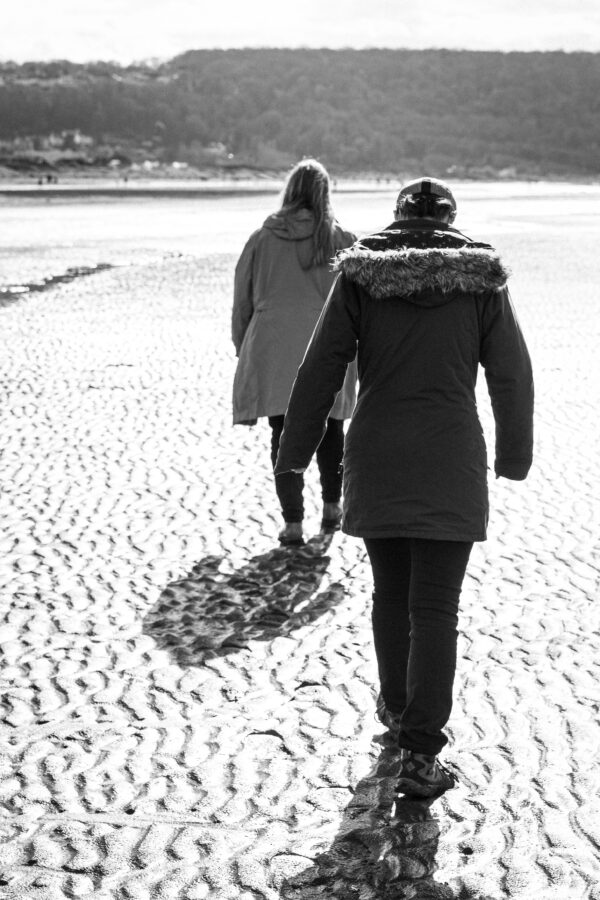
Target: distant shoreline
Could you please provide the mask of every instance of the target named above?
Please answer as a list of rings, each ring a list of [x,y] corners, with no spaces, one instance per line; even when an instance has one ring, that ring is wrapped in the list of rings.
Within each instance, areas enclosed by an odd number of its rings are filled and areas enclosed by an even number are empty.
[[[133,180],[128,182],[103,180],[75,181],[53,184],[28,184],[20,182],[0,182],[0,196],[9,197],[62,198],[103,196],[120,197],[176,197],[215,196],[255,194],[278,194],[284,186],[284,179],[269,180],[257,178],[253,179],[167,180]],[[396,190],[400,181],[366,179],[340,179],[333,184],[336,192],[378,191],[387,192]]]
[[[40,199],[59,199],[105,197],[121,199],[126,198],[175,198],[214,197],[277,194],[283,189],[284,179],[264,179],[152,180],[112,181],[101,179],[76,180],[55,184],[30,184],[22,182],[0,181],[0,198],[7,200],[11,198]],[[537,179],[450,179],[451,183],[474,195],[481,193],[487,195],[491,187],[495,187],[500,194],[536,195],[559,194],[565,191],[589,192],[600,187],[598,180],[563,180],[549,177]],[[333,192],[338,194],[345,193],[393,193],[398,190],[403,178],[401,174],[397,179],[361,176],[333,179]]]

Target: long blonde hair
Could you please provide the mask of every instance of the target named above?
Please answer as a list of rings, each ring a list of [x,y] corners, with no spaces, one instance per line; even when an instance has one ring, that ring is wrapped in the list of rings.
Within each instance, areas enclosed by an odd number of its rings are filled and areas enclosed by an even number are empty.
[[[330,200],[330,182],[328,173],[324,166],[315,159],[305,158],[295,165],[289,175],[284,189],[281,208],[281,212],[294,212],[304,208],[311,211],[314,217],[313,250],[310,266],[324,265],[330,261],[336,250],[334,239],[334,224],[335,220]]]

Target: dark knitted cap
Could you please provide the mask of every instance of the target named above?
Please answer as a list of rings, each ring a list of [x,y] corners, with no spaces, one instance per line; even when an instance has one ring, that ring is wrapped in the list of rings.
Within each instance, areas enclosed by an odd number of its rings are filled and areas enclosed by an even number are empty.
[[[453,193],[446,183],[438,179],[434,178],[425,177],[410,182],[404,185],[401,189],[398,198],[398,203],[403,197],[420,194],[430,194],[448,200],[455,212],[457,207]]]

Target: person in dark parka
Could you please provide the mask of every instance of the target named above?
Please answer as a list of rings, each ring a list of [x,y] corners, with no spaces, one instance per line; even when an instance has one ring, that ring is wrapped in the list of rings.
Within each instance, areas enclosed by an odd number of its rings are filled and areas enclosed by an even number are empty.
[[[473,241],[452,226],[457,206],[449,186],[435,179],[422,178],[401,188],[393,224],[337,254],[338,275],[299,370],[289,401],[275,472],[303,471],[321,438],[328,409],[342,383],[347,365],[357,356],[360,390],[345,442],[343,532],[364,539],[374,573],[373,626],[381,689],[376,708],[380,719],[398,740],[403,756],[398,792],[431,796],[453,786],[455,779],[436,758],[448,740],[443,730],[450,716],[455,669],[459,595],[473,542],[485,540],[488,515],[486,446],[476,407],[475,387],[479,363],[484,367],[496,427],[495,475],[519,481],[527,476],[533,457],[533,380],[529,355],[507,288],[508,272],[491,245]]]

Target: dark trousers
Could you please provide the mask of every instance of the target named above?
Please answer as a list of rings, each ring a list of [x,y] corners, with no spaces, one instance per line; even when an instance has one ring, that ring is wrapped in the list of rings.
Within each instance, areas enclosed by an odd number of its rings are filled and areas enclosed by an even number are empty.
[[[459,596],[473,543],[405,538],[364,539],[373,572],[374,584],[372,618],[374,641],[383,698],[388,710],[402,714],[399,746],[428,755],[437,755],[448,741],[443,729],[450,717],[455,671]]]
[[[325,434],[316,452],[317,462],[319,470],[323,502],[338,502],[341,496],[342,484],[342,472],[341,467],[344,443],[343,420],[328,418]],[[275,486],[285,522],[301,522],[304,516],[303,493],[304,479],[301,474],[286,472],[275,477]],[[271,439],[271,460],[274,468],[276,462],[280,439],[283,428],[284,415],[270,416],[268,420],[272,430]]]

